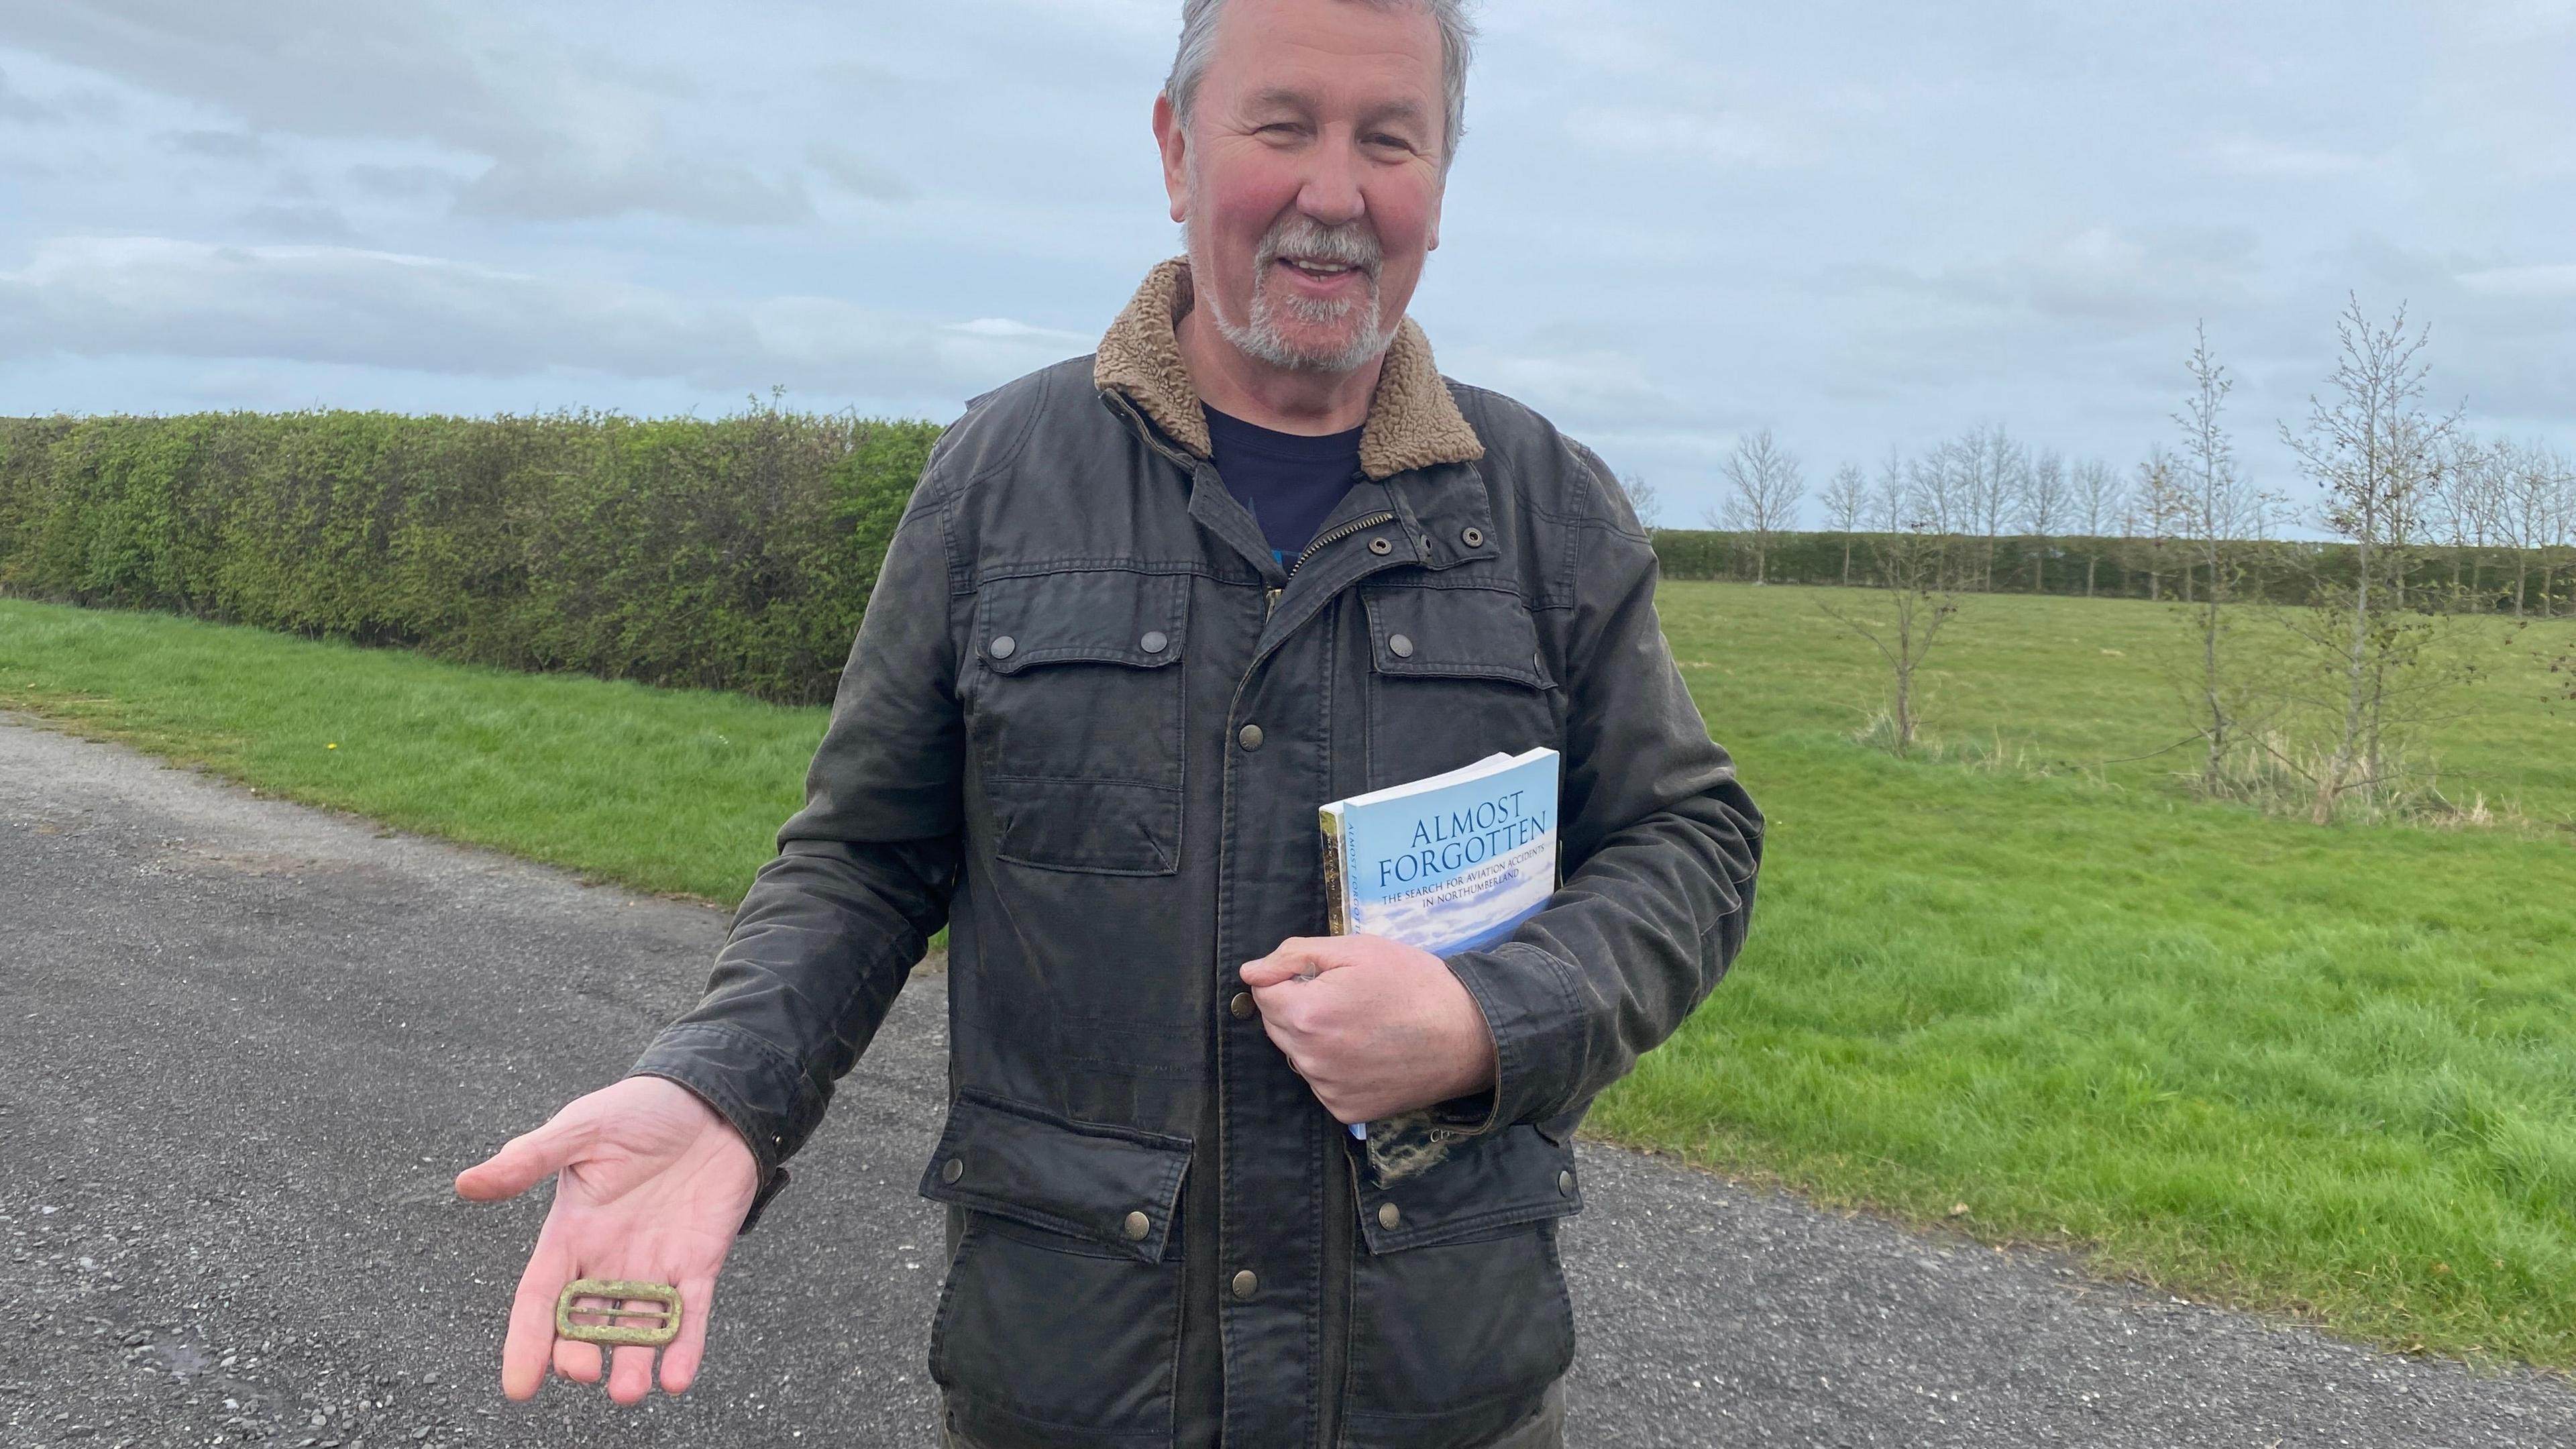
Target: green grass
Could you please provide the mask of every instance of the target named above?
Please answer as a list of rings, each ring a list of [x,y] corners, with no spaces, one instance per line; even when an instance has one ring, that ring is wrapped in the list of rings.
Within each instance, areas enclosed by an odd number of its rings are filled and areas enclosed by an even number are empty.
[[[1590,1125],[1601,1134],[1928,1221],[1964,1203],[1979,1237],[2070,1241],[2109,1271],[2248,1306],[2306,1311],[2341,1330],[2384,1342],[2576,1367],[2576,836],[2554,830],[2576,804],[2576,719],[2550,715],[2533,633],[2505,648],[2499,627],[2478,632],[2495,670],[2438,740],[2447,770],[2537,821],[2498,831],[2314,827],[2190,799],[2170,777],[2196,764],[2188,752],[2104,770],[2085,766],[2156,750],[2189,732],[2152,660],[2178,625],[2157,606],[2029,598],[1972,598],[1932,671],[1935,729],[1954,738],[1994,740],[2021,769],[1899,762],[1847,738],[1878,701],[1875,666],[1820,616],[1816,591],[1674,584],[1662,596],[1665,624],[1714,733],[1731,745],[1773,825],[1752,942],[1732,977],[1678,1036],[1602,1102]]]
[[[503,850],[644,890],[737,904],[755,869],[774,853],[773,833],[802,801],[803,771],[825,727],[824,709],[776,707],[733,694],[662,689],[571,675],[531,675],[144,613],[92,611],[0,599],[0,704],[296,799],[359,813],[398,827]]]
[[[2480,626],[2492,671],[2438,735],[2447,788],[2513,807],[2509,829],[2323,829],[2191,799],[2174,780],[2190,751],[2121,764],[2189,732],[2155,662],[2177,625],[2154,605],[2018,597],[1974,598],[1930,670],[1932,729],[1951,744],[1982,743],[1981,764],[1898,761],[1850,742],[1879,699],[1873,662],[1819,614],[1820,591],[1675,583],[1662,596],[1666,628],[1715,733],[1733,749],[1773,825],[1753,942],[1725,987],[1593,1115],[1594,1133],[1987,1238],[2065,1242],[2103,1272],[2319,1322],[2381,1343],[2576,1367],[2576,833],[2576,719],[2549,714],[2535,645],[2576,645],[2576,627],[2539,626],[2509,646]],[[734,901],[788,810],[824,716],[709,695],[490,672],[147,615],[101,614],[0,601],[0,702],[292,795],[654,889]]]

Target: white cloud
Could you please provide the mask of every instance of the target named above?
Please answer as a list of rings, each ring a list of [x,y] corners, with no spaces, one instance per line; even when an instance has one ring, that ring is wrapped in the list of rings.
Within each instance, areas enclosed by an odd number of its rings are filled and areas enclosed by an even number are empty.
[[[2479,268],[2458,274],[2457,281],[2466,289],[2481,296],[2541,300],[2576,300],[2576,263],[2554,263]]]
[[[2181,229],[2142,233],[2107,224],[2097,224],[1994,255],[1963,259],[1920,270],[1882,267],[1848,269],[1832,279],[1844,288],[1885,301],[1909,298],[1960,314],[1984,314],[1985,325],[2011,325],[2013,317],[2087,327],[2109,322],[2163,322],[2247,307],[2259,299],[2260,260],[2258,239],[2244,229]]]
[[[17,91],[11,85],[5,72],[0,72],[0,122],[28,125],[58,122],[61,118],[55,108]]]
[[[256,135],[238,131],[201,129],[171,133],[166,140],[173,150],[182,154],[216,160],[244,161],[260,158],[266,154],[266,144]]]
[[[848,194],[868,201],[891,202],[907,200],[914,194],[911,186],[900,177],[844,146],[833,142],[817,141],[807,147],[806,158],[811,166]]]
[[[1463,345],[1439,353],[1444,373],[1509,395],[1546,413],[1589,424],[1612,425],[1683,421],[1700,411],[1656,378],[1645,360],[1632,354],[1608,350],[1554,350],[1542,354]]]
[[[1768,169],[1812,165],[1823,158],[1823,147],[1811,138],[1789,134],[1773,123],[1749,116],[1698,111],[1620,108],[1578,111],[1568,122],[1570,132],[1585,143],[1641,160],[1660,160],[1681,155],[1725,168]]]
[[[495,9],[460,5],[350,6],[331,0],[67,0],[0,10],[0,42],[237,117],[254,133],[427,142],[489,162],[455,202],[467,215],[548,222],[654,212],[717,226],[810,221],[813,211],[796,179],[741,165],[674,133],[669,114],[681,88],[597,52],[579,53],[528,19]]]
[[[494,377],[527,376],[566,366],[636,379],[680,379],[728,394],[777,382],[820,392],[919,395],[923,385],[977,391],[1087,347],[1066,334],[997,318],[950,326],[891,316],[832,297],[785,296],[746,301],[693,299],[655,288],[581,278],[536,276],[436,258],[326,245],[220,246],[167,238],[50,240],[21,271],[0,274],[0,361],[59,353],[94,356],[258,358]]]
[[[2370,175],[2388,164],[2381,158],[2353,152],[2307,146],[2238,132],[2206,137],[2194,148],[2197,160],[2220,175],[2262,180],[2330,180]]]
[[[2437,389],[2576,442],[2576,338],[2566,239],[2576,228],[2576,7],[2567,0],[2266,6],[1905,5],[1721,7],[1694,0],[1516,0],[1491,5],[1443,237],[1414,305],[1454,375],[1520,395],[1658,486],[1691,517],[1735,428],[1767,425],[1809,458],[1872,457],[1989,417],[2071,450],[2122,458],[2165,434],[2195,317],[2242,372],[2248,466],[2264,467],[2275,391],[2291,411],[2324,373],[2346,287],[2433,323]],[[667,1],[0,0],[1,110],[0,195],[0,335],[0,407],[154,408],[198,402],[209,377],[239,399],[446,409],[562,402],[655,411],[726,407],[768,385],[934,415],[1026,368],[1085,351],[1171,237],[1144,117],[1171,54],[1178,0],[1004,0],[889,7],[750,0],[717,22]]]
[[[349,242],[357,239],[357,231],[336,207],[314,202],[273,202],[257,205],[242,215],[241,222],[251,229],[265,235],[302,241]]]
[[[763,177],[741,167],[675,165],[658,158],[541,157],[501,160],[461,189],[456,204],[460,214],[503,220],[568,221],[644,212],[715,225],[794,224],[813,220],[813,208],[801,185],[793,177]]]
[[[99,122],[114,119],[119,110],[113,98],[93,89],[73,88],[43,99],[16,88],[5,71],[0,71],[0,123],[40,126],[55,126],[81,122]]]

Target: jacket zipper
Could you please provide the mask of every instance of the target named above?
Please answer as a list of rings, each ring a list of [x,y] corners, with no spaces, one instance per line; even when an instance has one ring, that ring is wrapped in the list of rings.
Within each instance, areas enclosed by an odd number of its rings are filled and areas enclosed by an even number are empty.
[[[1394,512],[1383,511],[1340,525],[1318,536],[1305,548],[1291,565],[1280,587],[1267,590],[1265,616],[1274,609],[1284,589],[1304,562],[1324,547],[1366,529],[1397,521]]]

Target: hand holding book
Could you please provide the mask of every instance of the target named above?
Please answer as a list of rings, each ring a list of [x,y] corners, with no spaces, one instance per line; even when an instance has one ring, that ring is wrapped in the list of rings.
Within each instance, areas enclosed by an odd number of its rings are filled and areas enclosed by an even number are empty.
[[[1491,1036],[1480,1008],[1442,959],[1422,949],[1376,935],[1291,938],[1241,970],[1269,1036],[1336,1119],[1354,1126],[1491,1088],[1496,1065]]]
[[[1539,747],[1517,756],[1496,754],[1461,769],[1321,806],[1329,937],[1293,939],[1243,970],[1270,1035],[1332,1113],[1362,1139],[1369,1124],[1493,1087],[1494,1043],[1480,1008],[1442,958],[1500,941],[1543,906],[1556,886],[1559,756]]]

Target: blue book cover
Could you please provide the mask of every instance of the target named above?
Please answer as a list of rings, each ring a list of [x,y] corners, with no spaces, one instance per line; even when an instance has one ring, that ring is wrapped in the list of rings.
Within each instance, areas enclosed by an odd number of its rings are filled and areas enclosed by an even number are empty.
[[[1322,806],[1329,925],[1333,934],[1374,934],[1405,942],[1443,957],[1499,943],[1545,904],[1556,888],[1559,757],[1554,749],[1537,748],[1517,756],[1497,754],[1459,770]]]

